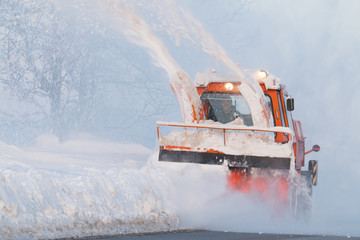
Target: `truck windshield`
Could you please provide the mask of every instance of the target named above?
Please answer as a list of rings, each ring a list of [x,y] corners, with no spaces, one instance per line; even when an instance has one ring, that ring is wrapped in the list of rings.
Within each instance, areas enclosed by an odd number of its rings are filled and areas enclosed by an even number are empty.
[[[253,126],[252,116],[249,108],[243,97],[239,94],[230,93],[226,93],[206,92],[201,95],[201,100],[204,108],[206,119],[216,121],[222,123],[228,123],[233,121],[238,118],[241,118],[244,124],[248,126]]]

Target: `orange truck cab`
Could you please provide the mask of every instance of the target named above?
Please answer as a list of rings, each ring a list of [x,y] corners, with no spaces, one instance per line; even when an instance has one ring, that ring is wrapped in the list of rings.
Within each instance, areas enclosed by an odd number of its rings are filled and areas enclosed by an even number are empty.
[[[260,120],[251,113],[259,113],[259,111],[250,111],[250,103],[242,87],[243,82],[238,78],[222,76],[204,76],[205,81],[196,81],[196,89],[201,101],[201,117],[199,122],[183,123],[157,122],[157,126],[160,149],[159,154],[159,161],[172,162],[181,162],[218,165],[228,164],[229,173],[228,182],[229,187],[244,192],[257,191],[267,196],[269,189],[276,189],[275,198],[279,199],[281,203],[286,203],[294,209],[309,208],[308,198],[299,194],[300,185],[305,181],[308,192],[312,193],[312,186],[317,184],[317,161],[309,160],[307,171],[302,169],[305,165],[305,155],[313,151],[317,152],[321,149],[318,145],[314,145],[312,150],[305,152],[305,139],[302,129],[301,122],[293,119],[292,114],[294,107],[294,99],[290,97],[284,85],[280,84],[280,80],[267,72],[260,70],[255,73],[253,85],[245,83],[260,94],[255,94],[251,101],[257,101],[266,114],[261,115]],[[184,128],[184,135],[178,135],[174,138],[162,136],[159,129],[162,126]],[[223,142],[219,146],[219,141],[207,142],[207,138],[211,139],[222,134]],[[267,145],[256,145],[263,140],[271,143]],[[263,150],[271,149],[273,147],[271,154],[264,154]],[[293,172],[297,174],[296,181],[290,179]],[[258,141],[244,140],[243,136],[247,136]],[[255,151],[246,152],[247,148]],[[195,131],[186,131],[189,129],[195,129]],[[236,135],[242,131],[242,136]],[[274,182],[276,186],[271,186]],[[270,177],[272,173],[274,177]]]
[[[241,118],[246,126],[252,126],[253,123],[249,107],[238,89],[241,84],[241,81],[233,82],[222,82],[211,82],[206,85],[202,84],[196,87],[203,104],[205,119],[210,120],[217,121],[225,124],[233,121],[237,118]],[[291,129],[294,134],[293,149],[294,147],[295,163],[296,169],[300,171],[301,167],[305,166],[305,154],[306,154],[312,151],[319,151],[320,149],[319,145],[314,145],[313,149],[305,153],[305,139],[300,121],[293,119],[292,112],[294,109],[294,99],[290,97],[286,89],[285,85],[280,84],[277,78],[272,79],[272,84],[266,83],[258,77],[257,78],[259,85],[264,94],[272,114],[270,121],[272,121],[274,127],[286,127]],[[285,143],[289,141],[289,136],[285,133],[275,133],[275,142],[280,143]],[[268,77],[268,73],[262,70],[260,70],[257,75]]]

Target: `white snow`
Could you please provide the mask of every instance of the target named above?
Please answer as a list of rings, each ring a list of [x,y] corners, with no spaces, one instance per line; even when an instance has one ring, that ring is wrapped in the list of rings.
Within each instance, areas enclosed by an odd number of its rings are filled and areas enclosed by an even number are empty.
[[[273,118],[272,117],[271,112],[265,99],[264,100],[264,95],[262,92],[260,93],[256,91],[248,84],[242,84],[239,86],[239,90],[241,94],[244,98],[250,109],[254,126],[261,127],[269,127],[273,126],[272,121],[269,120]]]
[[[66,237],[100,235],[174,230],[179,228],[179,220],[175,212],[174,206],[168,199],[169,181],[165,175],[147,166],[147,159],[151,153],[149,149],[137,144],[122,144],[97,139],[87,140],[80,138],[61,143],[55,136],[42,136],[31,146],[20,148],[2,143],[0,145],[0,239],[11,239],[56,238]]]
[[[177,71],[181,70],[181,68],[173,58],[164,44],[154,33],[150,26],[136,11],[131,3],[127,1],[102,1],[100,2],[96,2],[98,8],[103,11],[101,15],[106,16],[104,20],[113,27],[120,30],[132,42],[146,49],[151,57],[155,65],[164,69],[170,78]]]
[[[199,149],[204,150],[211,149],[223,152],[227,154],[260,156],[281,157],[292,157],[292,141],[290,141],[286,144],[282,144],[274,142],[274,137],[273,132],[283,132],[292,135],[292,131],[288,128],[275,127],[271,128],[266,128],[250,127],[242,125],[236,125],[232,122],[227,124],[221,124],[208,120],[206,121],[202,121],[201,124],[186,124],[171,122],[158,121],[157,125],[169,126],[173,128],[173,130],[169,135],[165,136],[160,135],[159,144],[163,146],[176,146],[189,147],[194,150]],[[269,132],[256,132],[256,130],[265,131],[271,131]],[[225,130],[225,140],[224,138],[224,134],[223,130]]]
[[[79,135],[62,143],[53,135],[45,135],[40,137],[31,145],[20,147],[0,143],[0,239],[41,239],[134,233],[176,230],[186,228],[208,227],[208,221],[204,221],[203,215],[193,215],[196,209],[208,212],[213,217],[223,211],[220,207],[222,201],[227,200],[233,207],[238,208],[238,194],[227,196],[228,190],[226,186],[228,169],[224,166],[200,166],[196,164],[164,163],[157,161],[158,152],[154,152],[138,144],[129,144],[112,142],[87,135]],[[209,209],[207,206],[216,206],[215,211]],[[224,125],[228,128],[235,127],[230,125]]]
[[[276,77],[272,74],[267,72],[267,77],[265,78],[264,79],[258,76],[258,72],[261,70],[256,70],[252,75],[253,78],[259,83],[264,83],[266,89],[280,89],[280,85],[281,83],[280,79]]]
[[[186,123],[197,122],[201,119],[203,119],[203,111],[202,104],[194,83],[189,76],[185,71],[179,71],[170,78],[170,84],[173,91],[177,99],[182,113],[183,121]]]
[[[32,146],[20,147],[0,143],[0,239],[44,239],[55,238],[163,231],[187,228],[203,228],[215,230],[248,231],[258,231],[292,233],[304,233],[304,228],[309,232],[319,232],[318,227],[324,226],[316,219],[311,221],[316,225],[302,224],[287,217],[275,215],[271,207],[256,196],[227,191],[227,169],[222,166],[202,166],[194,164],[157,163],[157,152],[151,154],[152,151],[140,145],[119,143],[84,135],[61,143],[52,135],[41,136]]]
[[[204,71],[206,72],[200,73],[196,73],[195,78],[195,84],[198,86],[207,86],[209,83],[214,82],[240,82],[241,80],[241,78],[240,77],[233,74],[227,74],[219,73],[215,71],[209,70]]]

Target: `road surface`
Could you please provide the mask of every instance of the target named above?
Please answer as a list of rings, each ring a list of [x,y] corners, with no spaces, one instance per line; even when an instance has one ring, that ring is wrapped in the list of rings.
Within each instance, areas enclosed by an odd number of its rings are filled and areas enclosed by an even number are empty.
[[[258,239],[265,240],[288,240],[286,239],[295,240],[349,240],[360,240],[360,237],[342,236],[311,235],[301,235],[279,234],[272,234],[250,233],[224,232],[216,231],[187,231],[183,232],[161,233],[150,234],[127,235],[108,237],[101,237],[85,238],[91,240],[155,240],[254,240]]]

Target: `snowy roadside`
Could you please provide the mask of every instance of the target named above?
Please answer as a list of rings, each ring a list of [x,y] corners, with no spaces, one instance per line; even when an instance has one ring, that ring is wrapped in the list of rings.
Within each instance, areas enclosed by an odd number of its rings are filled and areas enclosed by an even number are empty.
[[[180,227],[179,219],[175,212],[175,208],[167,196],[170,187],[170,182],[167,176],[147,165],[147,160],[151,155],[152,151],[140,145],[134,144],[121,144],[96,139],[90,140],[74,140],[61,143],[53,136],[41,136],[33,146],[26,148],[21,148],[0,143],[0,239],[58,238],[78,236],[104,235],[174,230]]]

